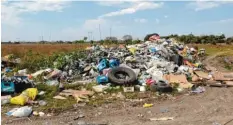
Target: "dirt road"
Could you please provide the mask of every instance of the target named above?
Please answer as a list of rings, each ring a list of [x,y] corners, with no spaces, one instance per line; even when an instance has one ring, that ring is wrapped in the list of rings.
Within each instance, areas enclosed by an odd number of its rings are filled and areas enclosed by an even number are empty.
[[[84,122],[89,123],[99,124],[120,125],[156,125],[218,125],[217,123],[223,125],[227,122],[233,119],[233,106],[232,108],[233,100],[232,96],[233,92],[233,88],[214,88],[206,87],[206,92],[201,94],[193,95],[183,95],[168,99],[164,101],[159,100],[155,99],[149,102],[154,104],[153,107],[147,108],[142,107],[143,104],[149,101],[140,102],[136,102],[122,101],[115,103],[105,104],[99,107],[83,107],[75,108],[71,111],[64,112],[57,116],[46,117],[30,117],[30,120],[27,119],[11,121],[15,118],[8,118],[4,116],[2,118],[2,124],[17,125],[65,125],[76,125],[80,124]],[[149,118],[154,118],[154,117],[158,118],[163,117],[174,117],[174,120],[164,121],[150,121]],[[73,120],[80,115],[84,115],[86,117]],[[233,125],[233,122],[231,122],[226,125]]]

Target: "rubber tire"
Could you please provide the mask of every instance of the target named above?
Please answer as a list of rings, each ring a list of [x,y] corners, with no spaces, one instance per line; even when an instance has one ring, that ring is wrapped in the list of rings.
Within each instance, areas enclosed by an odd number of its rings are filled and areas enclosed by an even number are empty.
[[[108,77],[110,81],[110,82],[121,85],[130,84],[136,83],[135,82],[137,78],[136,79],[136,75],[135,72],[132,70],[128,68],[122,67],[118,67],[113,69],[109,72]],[[126,73],[129,77],[128,79],[119,79],[115,77],[115,74],[118,72],[122,72]]]
[[[157,91],[162,92],[172,92],[172,87],[168,86],[170,85],[166,83],[164,83],[161,81],[159,82],[158,82],[156,87]]]

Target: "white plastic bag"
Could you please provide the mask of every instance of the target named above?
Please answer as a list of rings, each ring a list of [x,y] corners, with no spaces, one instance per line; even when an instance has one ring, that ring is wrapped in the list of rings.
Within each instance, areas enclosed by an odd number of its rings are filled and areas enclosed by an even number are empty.
[[[20,117],[28,117],[32,112],[32,108],[27,106],[26,106],[19,108],[11,114],[13,115],[11,116]]]

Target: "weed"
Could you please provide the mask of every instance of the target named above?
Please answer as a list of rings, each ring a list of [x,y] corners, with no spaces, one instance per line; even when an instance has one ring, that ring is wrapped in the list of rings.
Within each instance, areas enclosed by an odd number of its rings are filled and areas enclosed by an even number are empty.
[[[58,94],[58,86],[49,86],[45,84],[40,84],[36,86],[39,91],[43,91],[47,92],[45,94],[40,96],[40,95],[37,96],[37,100],[43,100],[47,102],[47,105],[44,106],[34,107],[34,110],[48,112],[54,112],[58,113],[65,110],[69,109],[73,107],[73,104],[77,103],[75,99],[72,97],[67,97],[67,99],[66,100],[62,100],[54,99],[52,98]]]
[[[225,64],[225,69],[230,70],[232,70],[232,65],[228,64]]]
[[[133,93],[124,93],[125,97],[128,99],[137,99],[138,97],[136,92],[131,92]]]

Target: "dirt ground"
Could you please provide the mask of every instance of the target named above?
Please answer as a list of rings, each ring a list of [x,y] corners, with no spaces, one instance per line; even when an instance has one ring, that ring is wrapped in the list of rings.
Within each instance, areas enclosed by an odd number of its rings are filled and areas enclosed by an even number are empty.
[[[63,112],[57,116],[31,117],[22,119],[9,117],[2,113],[2,119],[1,123],[9,125],[81,125],[83,124],[102,125],[106,124],[111,125],[173,125],[233,125],[233,97],[232,99],[233,92],[233,88],[225,88],[211,87],[205,86],[206,91],[203,93],[193,95],[188,93],[175,96],[168,96],[168,98],[163,100],[155,98],[145,99],[140,101],[138,100],[130,100],[118,101],[111,103],[106,103],[100,106],[95,107],[91,106],[77,107],[71,110]],[[212,65],[216,62],[210,63],[210,61],[215,59],[219,55],[224,54],[222,53],[207,58],[204,62],[210,66],[214,66]],[[152,121],[148,118],[160,118],[162,117],[173,117],[173,120],[161,121]],[[151,107],[147,108],[143,108],[143,103],[150,103],[155,104]],[[221,71],[221,67],[217,69]],[[85,117],[79,118],[79,117],[83,116]]]
[[[233,56],[231,54],[227,54],[230,52],[228,51],[222,51],[224,52],[220,52],[207,57],[203,62],[204,65],[205,63],[206,67],[209,67],[210,69],[219,71],[224,72],[232,72],[233,70],[232,66],[233,64],[227,64],[232,68],[228,69],[226,67],[226,62],[223,60],[226,59],[230,62],[232,63],[233,61]]]
[[[30,117],[30,120],[27,118],[17,120],[16,118],[2,116],[2,124],[15,125],[74,125],[79,125],[83,123],[94,124],[122,125],[161,125],[224,125],[229,121],[233,119],[233,108],[232,106],[233,100],[232,96],[233,92],[233,88],[216,88],[206,87],[206,92],[200,94],[192,95],[185,94],[178,96],[169,98],[164,101],[158,101],[155,99],[149,102],[155,104],[149,108],[143,108],[142,106],[146,101],[139,102],[135,101],[122,101],[115,103],[105,104],[100,107],[81,107],[75,108],[71,111],[64,112],[57,116],[53,116],[49,117],[48,116],[40,117]],[[162,117],[174,117],[174,120],[162,121],[150,121],[149,118],[159,118]],[[76,118],[80,115],[86,116],[84,118],[80,118],[76,120]],[[226,124],[229,125],[233,125],[233,121]]]

